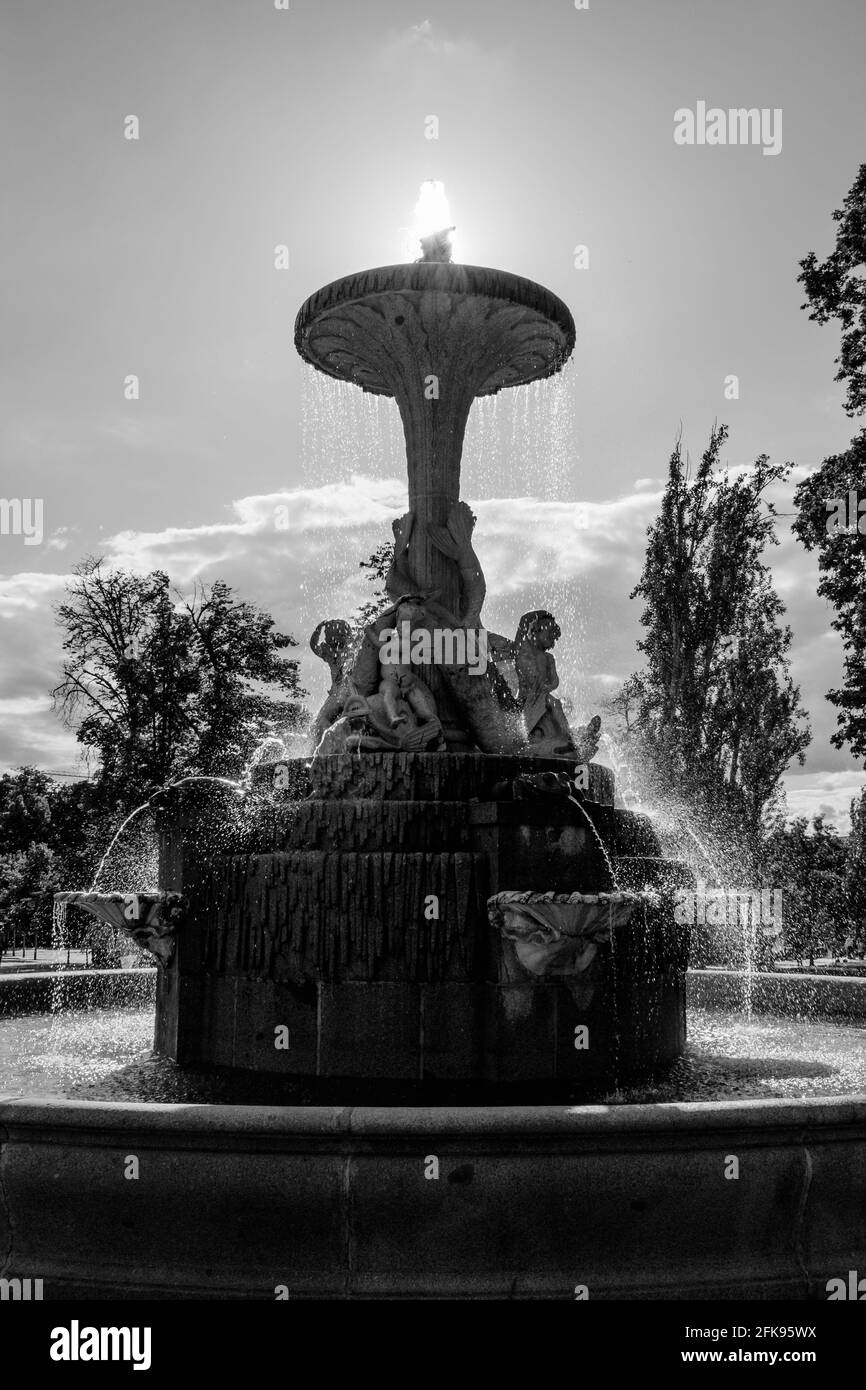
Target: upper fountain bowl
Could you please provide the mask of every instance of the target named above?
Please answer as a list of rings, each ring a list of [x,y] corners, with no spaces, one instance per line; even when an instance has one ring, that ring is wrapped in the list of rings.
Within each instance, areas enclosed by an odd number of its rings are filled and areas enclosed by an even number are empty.
[[[405,388],[405,370],[409,363],[472,388],[472,396],[482,396],[551,376],[561,370],[575,346],[575,325],[570,311],[560,299],[538,283],[497,269],[443,262],[420,262],[375,268],[337,280],[316,292],[300,307],[295,326],[295,347],[303,359],[330,376],[350,381],[370,393],[400,397]]]

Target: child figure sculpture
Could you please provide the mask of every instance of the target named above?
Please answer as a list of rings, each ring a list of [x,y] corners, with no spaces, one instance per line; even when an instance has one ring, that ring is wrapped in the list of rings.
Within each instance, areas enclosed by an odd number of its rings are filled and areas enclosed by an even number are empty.
[[[413,670],[411,664],[386,662],[383,653],[380,657],[380,676],[378,692],[391,727],[397,731],[407,727],[415,721],[422,726],[439,726],[435,700],[427,685]],[[399,634],[410,633],[414,627],[423,625],[426,614],[418,599],[413,596],[406,596],[396,606],[394,614],[394,627]],[[435,750],[443,746],[440,732],[432,745]]]
[[[346,682],[352,659],[352,631],[348,623],[341,619],[328,619],[318,624],[310,639],[310,649],[329,666],[331,682],[327,696],[315,720],[313,731],[313,747],[318,745],[326,729],[332,725],[341,713],[348,692]]]
[[[521,616],[515,640],[515,667],[518,680],[518,696],[525,724],[529,752],[541,756],[574,756],[576,752],[571,731],[560,701],[551,693],[560,685],[552,649],[562,632],[552,614],[544,610],[536,610]]]

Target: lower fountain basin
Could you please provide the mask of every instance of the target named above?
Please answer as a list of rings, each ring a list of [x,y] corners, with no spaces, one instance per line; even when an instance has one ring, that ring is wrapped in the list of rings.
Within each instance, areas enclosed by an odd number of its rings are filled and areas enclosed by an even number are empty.
[[[147,1105],[26,1100],[0,1102],[4,1204],[0,1212],[3,1278],[41,1277],[46,1299],[190,1299],[359,1298],[824,1299],[827,1282],[866,1265],[866,1096],[849,1099],[773,1100],[680,1105],[497,1108],[328,1108]],[[122,1181],[129,1154],[139,1159],[138,1181]],[[739,1181],[724,1178],[731,1154],[739,1160]]]
[[[303,1087],[284,1078],[189,1072],[147,1052],[154,1009],[93,1010],[0,1020],[0,1061],[11,1088],[32,1094],[0,1097],[0,1278],[43,1278],[45,1297],[223,1299],[425,1297],[574,1298],[576,1287],[602,1299],[769,1298],[824,1299],[828,1280],[866,1267],[866,1028],[689,1008],[689,1045],[684,1058],[634,1089],[595,1093],[596,1104],[389,1106],[303,1105]],[[139,1158],[138,1181],[122,1180],[129,1154]],[[739,1178],[726,1177],[732,1155],[739,1161]],[[22,1066],[30,1038],[34,1067]]]

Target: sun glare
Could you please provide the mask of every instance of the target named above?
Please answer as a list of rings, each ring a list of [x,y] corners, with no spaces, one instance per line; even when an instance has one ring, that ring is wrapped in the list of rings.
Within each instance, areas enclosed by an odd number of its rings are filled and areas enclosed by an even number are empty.
[[[421,240],[453,227],[452,215],[443,182],[438,180],[428,180],[421,184],[417,201],[414,209],[412,226],[404,230],[404,252],[406,260],[417,260],[421,254]],[[453,259],[458,259],[455,247],[456,238],[453,234],[451,239]]]

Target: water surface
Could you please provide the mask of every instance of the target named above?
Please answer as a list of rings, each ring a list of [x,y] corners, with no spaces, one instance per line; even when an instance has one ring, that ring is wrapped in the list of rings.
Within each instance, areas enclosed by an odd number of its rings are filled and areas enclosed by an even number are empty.
[[[153,1006],[99,1009],[0,1019],[0,1092],[6,1095],[38,1095],[72,1099],[255,1104],[359,1103],[359,1097],[350,1094],[316,1095],[305,1082],[269,1077],[238,1077],[183,1069],[151,1054],[154,1016]],[[866,1028],[823,1021],[806,1022],[690,1007],[688,1014],[689,1043],[685,1055],[664,1075],[620,1088],[575,1092],[569,1099],[617,1104],[666,1101],[687,1102],[726,1099],[811,1097],[866,1093]],[[539,1103],[564,1097],[542,1096],[537,1088],[527,1088],[513,1103]],[[396,1088],[381,1103],[413,1103]],[[484,1103],[494,1097],[471,1096],[472,1103]],[[360,1099],[376,1104],[369,1093]]]

